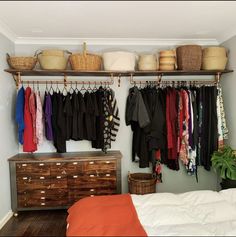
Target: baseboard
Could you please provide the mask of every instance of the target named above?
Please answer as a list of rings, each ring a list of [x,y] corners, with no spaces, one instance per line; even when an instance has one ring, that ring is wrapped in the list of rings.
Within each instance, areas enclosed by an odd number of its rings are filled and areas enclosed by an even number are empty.
[[[10,210],[0,221],[0,229],[2,229],[2,228],[13,215],[13,212]]]

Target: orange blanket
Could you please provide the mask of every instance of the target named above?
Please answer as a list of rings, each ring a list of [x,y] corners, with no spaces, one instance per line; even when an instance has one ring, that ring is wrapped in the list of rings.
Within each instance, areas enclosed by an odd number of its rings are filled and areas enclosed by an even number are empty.
[[[68,226],[67,232],[67,236],[147,236],[147,235],[139,221],[135,208],[132,202],[131,196],[128,194],[123,194],[119,195],[103,196],[89,197],[82,199],[69,208],[68,211],[69,214],[67,218]]]

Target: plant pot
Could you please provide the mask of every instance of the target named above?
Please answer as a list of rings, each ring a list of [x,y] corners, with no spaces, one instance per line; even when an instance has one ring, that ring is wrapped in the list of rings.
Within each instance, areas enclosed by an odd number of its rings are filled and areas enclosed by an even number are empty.
[[[226,179],[222,179],[221,185],[222,189],[235,188],[236,188],[236,180]]]

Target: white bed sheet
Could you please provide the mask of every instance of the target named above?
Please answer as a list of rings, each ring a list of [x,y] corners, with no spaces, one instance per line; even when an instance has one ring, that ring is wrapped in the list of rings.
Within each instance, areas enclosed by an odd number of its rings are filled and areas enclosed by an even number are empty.
[[[148,236],[236,236],[236,188],[234,189],[229,189],[218,192],[208,190],[198,191],[194,191],[180,194],[164,193],[159,193],[143,195],[131,195],[133,203],[136,209],[140,221]]]

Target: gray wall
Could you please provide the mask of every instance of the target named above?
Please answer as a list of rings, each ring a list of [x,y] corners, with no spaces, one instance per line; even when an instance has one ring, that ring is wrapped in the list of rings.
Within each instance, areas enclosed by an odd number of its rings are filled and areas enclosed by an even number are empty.
[[[124,119],[125,113],[125,105],[126,99],[130,85],[127,78],[122,78],[120,88],[117,87],[117,81],[112,87],[115,91],[120,112],[121,122],[119,131],[116,142],[112,144],[112,150],[116,149],[121,151],[123,155],[122,164],[122,188],[123,192],[127,192],[127,175],[128,171],[133,172],[146,172],[150,169],[139,169],[137,164],[131,162],[131,147],[132,135],[130,127],[126,127]],[[165,167],[163,167],[163,183],[158,185],[158,191],[161,192],[177,192],[176,193],[193,190],[204,189],[208,189],[217,190],[217,179],[215,173],[206,171],[199,167],[199,183],[197,183],[195,177],[188,176],[183,167],[179,172],[172,171]],[[88,49],[93,52],[100,52],[115,49],[121,49],[139,52],[157,52],[161,49],[172,48],[167,46],[158,47],[150,45],[150,46],[137,46],[132,46],[89,46]],[[16,45],[15,49],[17,55],[32,55],[37,49],[55,48],[53,45]],[[90,144],[84,141],[75,142],[71,141],[67,143],[68,151],[85,151],[92,150]],[[47,152],[56,151],[50,142],[44,141],[43,145],[39,148],[39,152]],[[56,48],[66,49],[74,52],[81,51],[81,46],[67,45],[57,45]],[[43,93],[45,88],[44,84],[41,88]],[[22,147],[19,147],[19,151],[22,152]],[[101,78],[97,78],[98,82]]]
[[[221,44],[229,50],[228,57],[229,58],[227,67],[230,69],[234,70],[234,72],[226,75],[223,78],[221,82],[223,92],[224,106],[225,104],[226,121],[228,126],[229,132],[230,130],[229,137],[227,143],[232,146],[232,148],[236,149],[236,109],[235,105],[236,97],[236,66],[236,36],[235,36]]]
[[[2,71],[8,67],[6,60],[6,53],[14,54],[14,44],[9,40],[0,34],[0,172],[1,176],[0,181],[0,187],[1,191],[0,200],[0,221],[11,209],[10,187],[9,178],[9,167],[7,159],[18,152],[18,146],[16,138],[16,128],[14,120],[14,114],[15,100],[16,90],[11,75]]]

